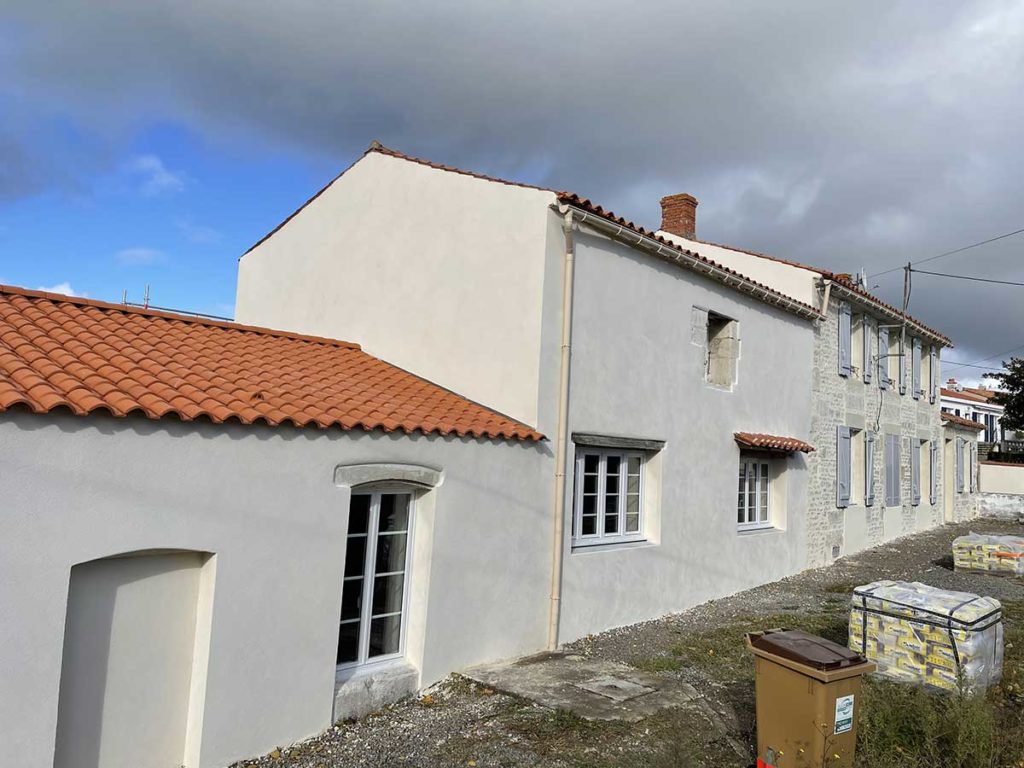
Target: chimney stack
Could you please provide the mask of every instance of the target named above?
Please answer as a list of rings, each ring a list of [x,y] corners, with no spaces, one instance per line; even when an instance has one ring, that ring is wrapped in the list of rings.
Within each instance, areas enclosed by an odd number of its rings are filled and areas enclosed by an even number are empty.
[[[684,193],[666,196],[661,199],[662,219],[660,230],[689,239],[694,239],[696,235],[696,210],[698,203],[697,199],[691,195]]]

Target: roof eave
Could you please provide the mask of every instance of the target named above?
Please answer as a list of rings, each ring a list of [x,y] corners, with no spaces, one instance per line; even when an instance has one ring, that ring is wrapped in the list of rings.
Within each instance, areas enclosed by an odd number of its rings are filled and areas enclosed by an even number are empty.
[[[945,347],[953,348],[953,343],[949,338],[940,333],[929,328],[910,316],[891,308],[879,299],[860,292],[828,275],[823,275],[820,279],[831,283],[832,291],[840,293],[843,297],[899,322],[906,321],[916,334],[938,343]]]

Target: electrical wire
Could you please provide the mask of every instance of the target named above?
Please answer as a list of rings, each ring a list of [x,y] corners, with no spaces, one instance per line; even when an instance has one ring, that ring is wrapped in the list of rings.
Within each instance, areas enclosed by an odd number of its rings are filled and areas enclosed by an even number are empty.
[[[916,261],[911,263],[911,265],[925,263],[958,253],[1007,238],[1024,233],[1024,227],[1017,230],[1000,235],[959,248]],[[895,272],[903,269],[906,267],[900,266],[867,276],[871,279]]]
[[[956,363],[949,366],[942,366],[948,370],[960,367],[968,367],[987,368],[992,366],[981,366],[977,364],[1016,352],[1020,350],[1024,350],[1024,345],[1022,345],[1012,349],[991,355],[972,362],[973,363]]]
[[[956,275],[945,273],[941,273],[911,268],[911,272],[922,274],[951,278],[974,281],[1024,287],[1024,282],[1002,280],[962,275]]]

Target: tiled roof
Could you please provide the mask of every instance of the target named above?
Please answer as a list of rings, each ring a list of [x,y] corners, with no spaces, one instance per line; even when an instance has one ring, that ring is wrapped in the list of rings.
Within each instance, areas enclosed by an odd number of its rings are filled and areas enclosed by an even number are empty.
[[[987,398],[966,390],[962,391],[953,390],[945,388],[941,388],[941,395],[945,397],[957,398],[969,401],[980,402],[987,402]]]
[[[726,284],[752,294],[764,301],[784,305],[807,317],[820,317],[818,309],[791,297],[697,253],[683,247],[659,234],[655,231],[649,230],[608,210],[586,198],[570,192],[560,192],[557,199],[561,202],[602,218],[619,227],[635,234],[652,240],[669,251],[668,256],[662,256],[669,262],[680,264],[679,256],[687,257],[736,280]]]
[[[735,432],[734,437],[735,441],[743,447],[788,452],[802,452],[807,453],[816,450],[813,446],[806,442],[795,438],[770,435],[761,433]]]
[[[821,270],[813,270],[819,272],[824,278],[832,280],[834,285],[838,285],[844,290],[888,312],[893,315],[901,318],[905,317],[908,322],[927,334],[941,341],[947,346],[953,347],[952,341],[944,334],[926,325],[908,314],[904,315],[903,311],[883,301],[866,290],[853,283],[840,274]]]
[[[19,405],[39,414],[62,408],[80,416],[99,411],[121,417],[135,412],[152,419],[172,417],[187,421],[204,418],[216,423],[231,421],[330,428],[415,432],[488,438],[543,439],[537,431],[363,352],[357,344],[190,317],[0,285],[0,412]]]
[[[941,412],[941,419],[955,425],[975,429],[980,431],[985,429],[985,425],[981,423],[953,414],[945,412]]]

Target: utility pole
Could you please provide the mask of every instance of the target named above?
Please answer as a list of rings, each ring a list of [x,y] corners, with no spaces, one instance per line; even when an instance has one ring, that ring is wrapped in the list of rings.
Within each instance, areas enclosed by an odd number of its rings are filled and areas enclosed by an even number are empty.
[[[911,278],[912,264],[908,262],[904,269],[904,280],[901,333],[900,342],[900,358],[901,380],[898,385],[901,389],[904,385],[903,377],[905,377],[907,369],[906,358],[906,337],[907,317],[911,292]]]

